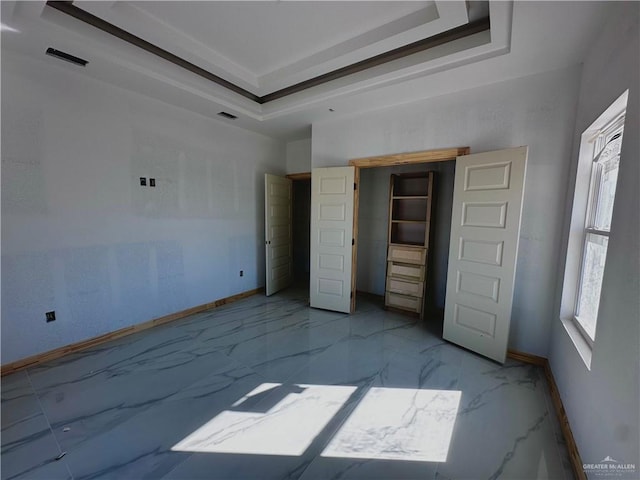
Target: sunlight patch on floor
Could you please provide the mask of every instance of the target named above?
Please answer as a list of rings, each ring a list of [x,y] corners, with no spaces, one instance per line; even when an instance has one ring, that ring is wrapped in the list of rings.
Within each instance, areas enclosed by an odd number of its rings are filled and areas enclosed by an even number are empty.
[[[393,388],[371,388],[323,452],[323,457],[339,457],[415,461],[442,462],[446,461],[455,421],[461,397],[461,391],[403,389]]]
[[[237,401],[227,409],[172,447],[173,451],[299,456],[303,454],[317,436],[338,412],[357,388],[353,386],[334,386],[322,385],[263,383]],[[362,458],[371,459],[440,462],[446,461],[461,396],[460,391],[383,388],[370,388],[322,453],[323,457]]]
[[[306,385],[302,384],[286,387],[276,383],[272,384],[265,383],[255,389],[194,432],[171,448],[175,451],[297,456],[303,454],[314,439],[345,403],[357,387],[345,386]]]

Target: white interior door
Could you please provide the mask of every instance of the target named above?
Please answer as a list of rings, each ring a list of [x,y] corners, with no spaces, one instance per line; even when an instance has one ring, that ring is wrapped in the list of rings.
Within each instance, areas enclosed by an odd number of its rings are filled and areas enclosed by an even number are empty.
[[[504,364],[507,350],[518,246],[527,155],[527,146],[512,149],[468,155],[457,157],[454,190],[453,208],[444,321],[443,338]]]
[[[310,275],[310,305],[314,307],[347,313],[351,312],[352,279],[354,200],[354,189],[355,167],[335,167],[331,168],[313,168],[312,173],[310,253],[311,258]]]
[[[265,173],[265,247],[266,269],[266,295],[268,296],[290,285],[292,280],[292,238],[291,209],[292,185],[289,179]]]

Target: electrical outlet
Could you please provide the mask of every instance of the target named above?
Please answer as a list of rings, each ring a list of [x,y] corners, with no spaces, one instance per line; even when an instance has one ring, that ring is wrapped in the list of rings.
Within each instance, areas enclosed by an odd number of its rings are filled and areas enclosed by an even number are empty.
[[[240,270],[239,275],[241,277],[243,277],[244,273],[243,274],[243,270]]]
[[[55,311],[45,312],[46,318],[46,322],[52,322],[56,320]]]

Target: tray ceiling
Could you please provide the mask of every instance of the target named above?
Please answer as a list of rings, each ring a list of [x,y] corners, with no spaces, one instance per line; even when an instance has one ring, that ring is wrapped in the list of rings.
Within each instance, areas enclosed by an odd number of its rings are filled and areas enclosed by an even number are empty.
[[[290,132],[318,118],[318,108],[324,112],[348,99],[394,88],[396,93],[413,81],[510,53],[514,4],[510,2],[420,1],[273,1],[249,2],[131,1],[17,2],[4,0],[2,4],[2,48],[53,62],[44,56],[45,49],[51,47],[88,60],[89,64],[79,72],[212,116],[223,110],[238,116],[237,125],[270,134]],[[593,18],[603,9],[591,7],[589,19]],[[127,36],[139,39],[148,49],[128,40]],[[66,8],[82,15],[71,15]]]

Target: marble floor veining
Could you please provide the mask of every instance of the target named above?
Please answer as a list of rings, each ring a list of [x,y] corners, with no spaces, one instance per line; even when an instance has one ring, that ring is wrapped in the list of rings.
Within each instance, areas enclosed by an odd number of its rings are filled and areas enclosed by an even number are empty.
[[[510,360],[502,366],[443,341],[427,324],[393,312],[384,311],[377,297],[359,296],[356,314],[348,315],[308,308],[306,290],[292,288],[271,297],[255,296],[1,378],[1,479],[303,479],[440,479],[573,479],[565,446],[542,369]]]

